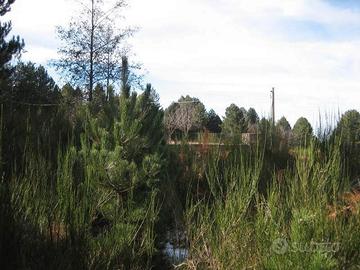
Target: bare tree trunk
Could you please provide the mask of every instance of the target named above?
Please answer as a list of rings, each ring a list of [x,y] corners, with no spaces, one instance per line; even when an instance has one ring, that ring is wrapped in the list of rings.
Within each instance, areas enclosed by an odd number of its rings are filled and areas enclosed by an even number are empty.
[[[110,59],[110,54],[108,51],[107,58],[107,77],[106,81],[107,79],[106,88],[106,100],[109,100],[109,94],[110,78],[110,64],[111,66]]]
[[[90,44],[90,63],[89,82],[89,101],[92,101],[93,82],[93,76],[94,72],[93,68],[94,62],[94,34],[95,28],[94,19],[95,13],[94,4],[94,0],[92,0],[91,19],[91,25]]]

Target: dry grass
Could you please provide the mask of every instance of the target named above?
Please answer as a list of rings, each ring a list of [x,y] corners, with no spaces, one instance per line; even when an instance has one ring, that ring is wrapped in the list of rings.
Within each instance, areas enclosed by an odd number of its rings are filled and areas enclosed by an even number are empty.
[[[334,220],[340,217],[348,217],[351,215],[358,215],[359,213],[360,201],[360,192],[359,188],[356,188],[349,192],[346,192],[341,195],[337,206],[329,206],[329,213],[328,217],[332,220]]]

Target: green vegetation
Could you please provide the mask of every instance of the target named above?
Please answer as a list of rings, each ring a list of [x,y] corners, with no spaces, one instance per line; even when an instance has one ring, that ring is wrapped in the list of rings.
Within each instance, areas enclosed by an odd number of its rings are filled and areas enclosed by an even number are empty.
[[[237,105],[233,104],[232,104],[227,108],[226,109],[225,116],[222,127],[222,131],[230,136],[234,136],[246,131],[246,116],[243,112]]]
[[[49,140],[54,138],[51,134],[56,127],[44,123],[52,123],[53,119],[47,120],[52,114],[42,115],[42,108],[30,109],[16,116],[25,120],[23,134],[12,134],[15,138],[2,147],[1,210],[1,259],[7,269],[113,269],[114,267],[122,269],[137,269],[150,268],[155,250],[155,240],[154,229],[160,207],[158,193],[164,167],[163,153],[162,112],[152,96],[153,90],[149,84],[141,95],[131,92],[128,84],[126,66],[124,66],[123,84],[121,93],[117,100],[119,110],[112,110],[112,99],[105,103],[95,97],[101,94],[101,88],[95,89],[93,103],[81,105],[75,113],[80,115],[80,132],[68,122],[69,129],[79,133],[71,135],[64,146],[61,140],[57,142],[45,140],[44,136],[50,134]],[[3,139],[8,139],[11,122],[2,121]],[[24,67],[29,67],[30,74],[43,74],[41,68],[35,69],[30,65],[20,64],[20,71]],[[70,98],[75,91],[67,84],[62,92],[67,94],[66,98]],[[2,106],[1,119],[8,118],[8,106]],[[55,116],[66,109],[66,99],[64,104],[55,109]],[[17,146],[23,148],[13,155],[7,154]],[[60,94],[56,87],[48,92]],[[71,111],[67,111],[66,116],[71,117]],[[47,95],[46,88],[43,88],[43,94]],[[37,91],[37,87],[31,87],[32,91]],[[23,142],[17,141],[24,135]],[[38,121],[39,116],[43,122]]]
[[[189,239],[190,255],[185,265],[190,269],[355,269],[360,266],[359,257],[360,234],[356,228],[360,225],[358,208],[359,202],[359,191],[350,191],[349,182],[342,172],[341,153],[339,144],[329,145],[324,149],[312,142],[307,148],[298,148],[294,154],[294,165],[274,172],[269,178],[269,185],[265,192],[261,192],[258,188],[263,176],[266,161],[261,151],[251,155],[244,151],[234,151],[224,159],[216,152],[209,155],[204,173],[210,192],[206,198],[190,200],[187,210],[187,231]]]
[[[171,261],[179,263],[176,267],[183,269],[358,269],[360,265],[360,185],[360,114],[355,110],[346,111],[333,129],[326,128],[315,133],[308,120],[301,116],[292,129],[286,118],[282,117],[275,125],[265,117],[260,119],[254,108],[247,109],[230,104],[223,120],[212,110],[207,111],[204,104],[196,97],[184,96],[164,110],[160,107],[158,95],[150,84],[143,85],[126,56],[121,54],[111,58],[119,50],[119,41],[123,36],[117,36],[113,48],[104,47],[108,62],[99,55],[85,61],[79,59],[71,64],[86,65],[83,74],[74,66],[67,66],[69,58],[61,59],[60,63],[66,74],[75,72],[68,83],[60,88],[43,67],[35,64],[12,61],[20,54],[24,45],[20,38],[7,39],[11,26],[6,23],[0,26],[0,269],[172,269]],[[187,257],[180,261],[164,256],[164,250],[169,244],[187,251]],[[113,38],[111,28],[107,33],[94,28],[92,32],[94,44]],[[82,32],[83,40],[76,40],[77,56],[82,57],[94,49],[81,46],[88,35]],[[9,11],[14,0],[0,1],[0,17]],[[103,14],[101,10],[95,8],[92,16]],[[111,19],[107,18],[102,27],[109,26]],[[72,39],[73,27],[67,37]],[[119,0],[116,9],[123,5]]]
[[[311,139],[313,132],[311,125],[306,118],[302,117],[300,117],[296,122],[293,129],[293,145],[298,146],[302,144],[304,142],[306,146],[311,140]]]

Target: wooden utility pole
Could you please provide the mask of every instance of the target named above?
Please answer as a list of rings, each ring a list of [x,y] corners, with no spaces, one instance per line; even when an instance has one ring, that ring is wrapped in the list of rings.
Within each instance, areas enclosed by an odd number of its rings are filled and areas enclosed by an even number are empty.
[[[271,117],[273,125],[275,126],[275,92],[274,88],[272,88],[271,93]]]

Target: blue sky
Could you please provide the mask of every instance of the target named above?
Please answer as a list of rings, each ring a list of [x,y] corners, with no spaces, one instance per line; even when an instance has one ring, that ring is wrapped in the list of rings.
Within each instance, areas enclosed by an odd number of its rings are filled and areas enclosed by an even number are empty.
[[[336,7],[347,9],[356,10],[360,10],[360,2],[357,0],[327,0],[326,2]]]
[[[270,91],[273,86],[276,90],[276,114],[278,119],[284,114],[293,125],[299,116],[306,116],[315,126],[319,112],[333,114],[353,108],[360,111],[360,1],[350,0],[190,0],[128,0],[129,6],[124,12],[126,19],[118,24],[138,26],[140,30],[129,42],[132,46],[135,60],[142,62],[146,72],[146,80],[152,83],[159,93],[161,104],[165,107],[182,95],[188,94],[200,98],[208,109],[214,108],[220,115],[224,115],[225,108],[232,103],[248,108],[253,106],[260,115],[268,116],[270,104]],[[57,57],[56,52],[59,42],[56,38],[55,25],[65,25],[76,12],[73,0],[17,0],[7,18],[13,21],[13,33],[19,34],[25,39],[27,52],[22,59],[44,64],[49,60]]]

